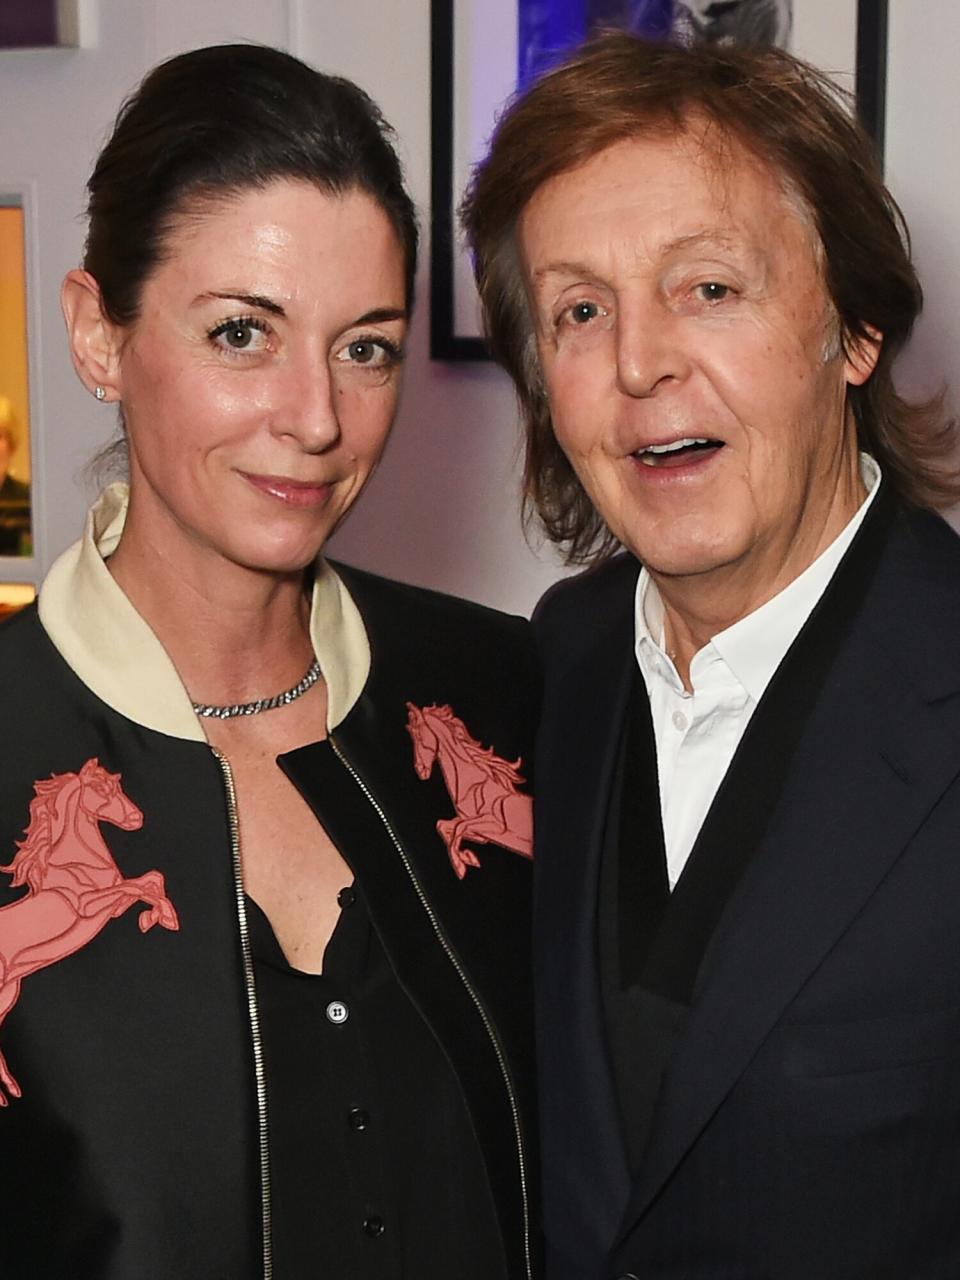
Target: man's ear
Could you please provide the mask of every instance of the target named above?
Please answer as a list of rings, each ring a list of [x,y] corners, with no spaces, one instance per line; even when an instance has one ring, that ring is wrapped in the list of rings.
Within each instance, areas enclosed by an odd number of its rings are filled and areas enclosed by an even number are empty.
[[[97,388],[102,387],[105,395],[98,394],[98,400],[119,401],[122,397],[120,366],[123,331],[104,315],[99,284],[89,272],[76,268],[66,275],[61,288],[61,306],[67,329],[72,360],[79,378],[91,393],[97,394]]]
[[[845,377],[848,384],[856,386],[863,385],[872,374],[878,360],[883,340],[883,334],[873,326],[865,325],[865,336],[846,335],[844,341],[845,365]]]

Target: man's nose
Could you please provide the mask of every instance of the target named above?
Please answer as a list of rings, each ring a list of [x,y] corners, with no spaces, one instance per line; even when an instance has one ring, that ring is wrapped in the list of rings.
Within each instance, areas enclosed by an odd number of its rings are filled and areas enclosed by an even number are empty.
[[[628,395],[641,398],[653,395],[666,384],[682,378],[688,366],[674,319],[667,310],[654,304],[631,301],[622,304],[618,312],[617,335],[617,380],[620,390]]]

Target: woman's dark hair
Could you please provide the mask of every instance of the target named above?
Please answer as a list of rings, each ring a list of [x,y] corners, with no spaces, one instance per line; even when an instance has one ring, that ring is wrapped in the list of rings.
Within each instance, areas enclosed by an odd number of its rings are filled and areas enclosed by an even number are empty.
[[[731,138],[765,163],[809,215],[822,248],[822,276],[838,318],[841,342],[850,345],[878,330],[884,337],[876,367],[865,385],[848,389],[860,447],[876,456],[891,484],[908,500],[927,507],[946,504],[960,498],[960,483],[952,457],[957,425],[944,414],[941,397],[920,406],[907,403],[895,390],[891,369],[922,307],[922,293],[911,262],[905,224],[877,169],[869,140],[850,115],[849,103],[825,75],[779,49],[684,47],[647,41],[624,33],[607,33],[595,38],[510,105],[499,121],[486,159],[478,166],[462,207],[491,347],[516,384],[526,432],[524,489],[527,511],[536,510],[551,540],[565,545],[570,562],[588,562],[616,546],[556,440],[540,370],[517,238],[518,219],[534,194],[548,179],[576,168],[611,145],[629,139],[684,132],[698,122],[712,128],[711,146]]]
[[[254,45],[227,45],[202,48],[170,59],[153,69],[121,107],[111,136],[99,156],[88,186],[89,227],[83,266],[98,280],[105,315],[122,326],[136,320],[144,285],[164,255],[166,238],[178,216],[199,205],[287,178],[308,182],[333,195],[358,190],[371,196],[390,218],[404,252],[407,302],[412,302],[418,243],[416,216],[393,144],[395,136],[374,102],[358,86],[341,77],[323,74],[280,50]]]

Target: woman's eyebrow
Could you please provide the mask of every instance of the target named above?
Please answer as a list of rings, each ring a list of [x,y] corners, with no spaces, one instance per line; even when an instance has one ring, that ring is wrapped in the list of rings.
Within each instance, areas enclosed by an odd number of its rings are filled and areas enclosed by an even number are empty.
[[[194,305],[213,299],[239,302],[251,308],[262,310],[280,317],[285,317],[286,313],[282,305],[270,298],[263,295],[249,294],[237,291],[210,291],[199,294],[194,301]]]
[[[366,324],[383,323],[396,320],[408,320],[408,311],[404,308],[387,308],[375,309],[359,317],[354,323],[358,325]]]

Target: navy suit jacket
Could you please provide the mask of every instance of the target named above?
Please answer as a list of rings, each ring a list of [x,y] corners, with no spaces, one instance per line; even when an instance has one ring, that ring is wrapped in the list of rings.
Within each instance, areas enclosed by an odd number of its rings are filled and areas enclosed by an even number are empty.
[[[763,816],[757,845],[714,927],[696,975],[689,1012],[668,1064],[640,1168],[630,1172],[610,1062],[600,989],[597,931],[598,878],[611,789],[634,666],[633,601],[639,564],[624,556],[552,591],[534,618],[546,669],[546,698],[538,753],[535,945],[548,1280],[660,1280],[955,1280],[960,1274],[960,540],[937,516],[904,508],[883,491],[848,554],[861,557],[854,587],[839,574],[807,626],[820,629],[822,671],[809,705],[783,697],[804,681],[802,644],[790,650],[757,711],[723,786],[726,821],[719,838],[737,841],[737,814]],[[788,769],[772,795],[744,761],[760,761],[797,715]]]

